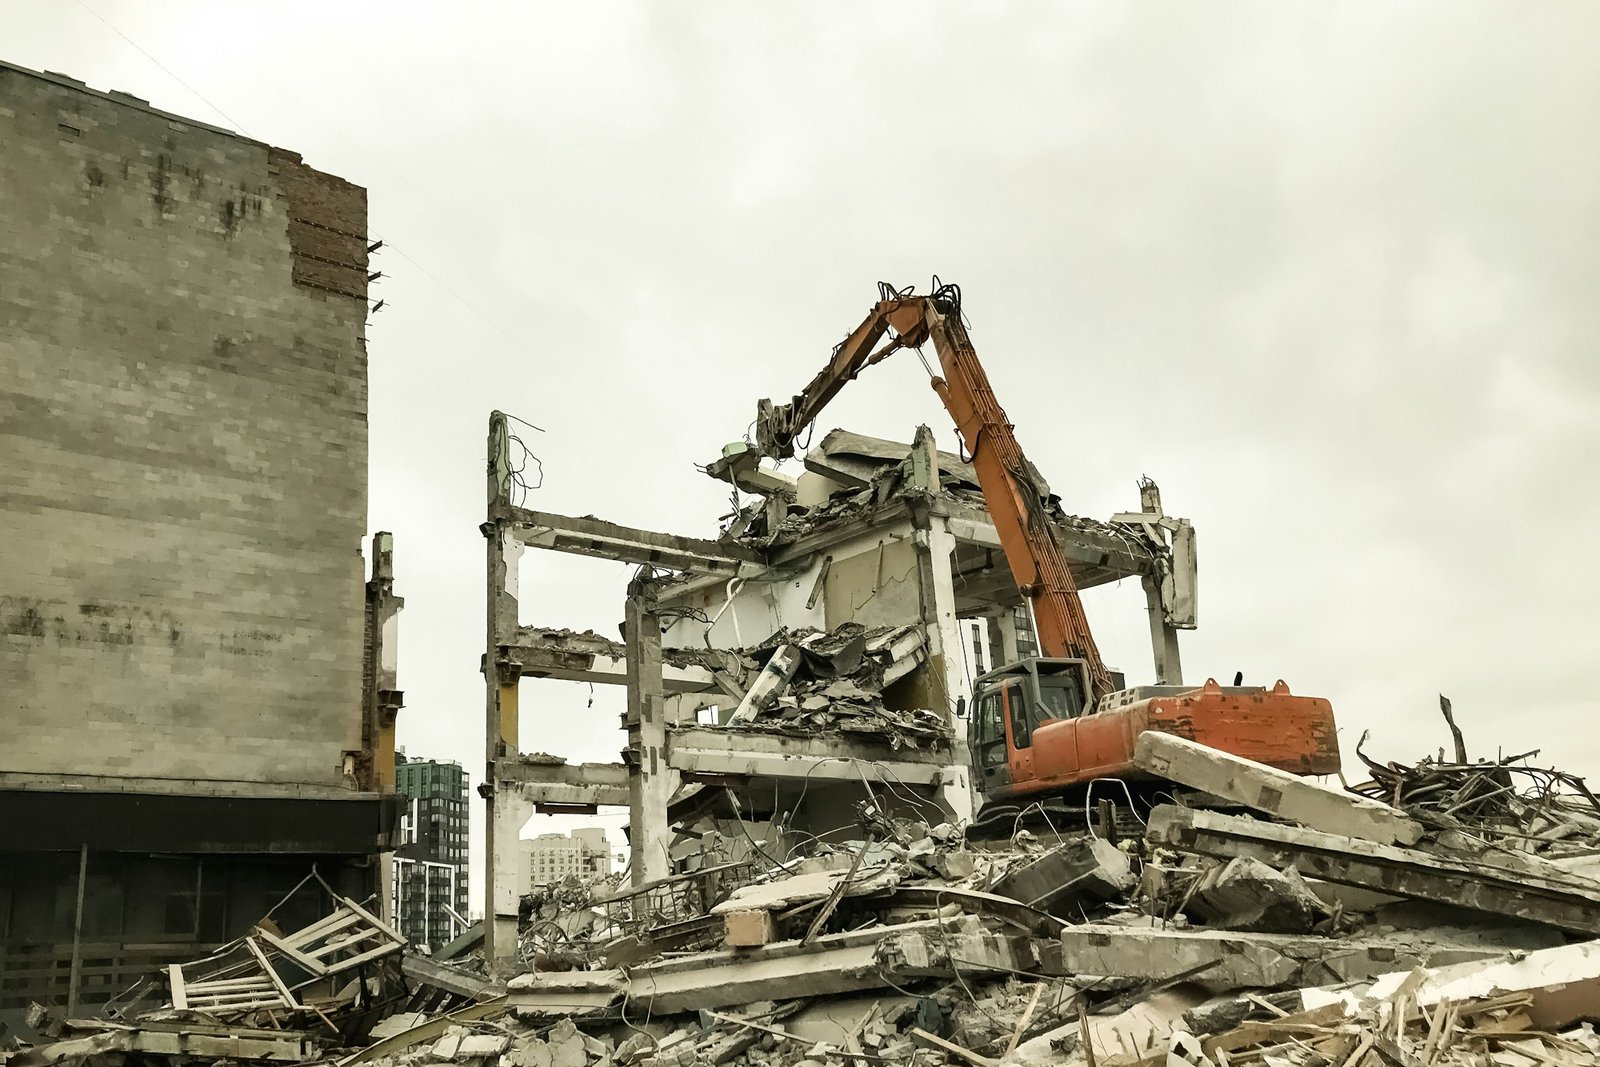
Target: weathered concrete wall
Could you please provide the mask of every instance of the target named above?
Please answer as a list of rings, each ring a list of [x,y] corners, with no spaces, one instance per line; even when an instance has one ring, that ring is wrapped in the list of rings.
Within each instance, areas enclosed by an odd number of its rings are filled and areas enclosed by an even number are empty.
[[[365,190],[303,166],[294,155],[51,78],[0,67],[0,419],[0,769],[337,785],[344,751],[360,747],[363,604],[361,541],[366,519]]]

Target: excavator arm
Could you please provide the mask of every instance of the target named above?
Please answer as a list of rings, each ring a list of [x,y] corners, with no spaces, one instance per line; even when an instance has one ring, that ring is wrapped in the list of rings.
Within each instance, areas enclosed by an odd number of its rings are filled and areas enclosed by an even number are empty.
[[[757,449],[764,455],[782,459],[794,455],[793,443],[848,381],[901,348],[919,348],[931,338],[943,372],[931,382],[952,417],[969,453],[1005,555],[1021,594],[1031,603],[1040,647],[1045,656],[1082,659],[1088,667],[1093,700],[1114,688],[1090,630],[1070,571],[1051,530],[1040,487],[992,390],[961,319],[960,290],[954,285],[937,286],[931,295],[921,296],[880,283],[880,299],[864,322],[836,348],[828,364],[786,405],[760,401],[756,429]],[[883,347],[875,348],[887,332],[893,334]]]

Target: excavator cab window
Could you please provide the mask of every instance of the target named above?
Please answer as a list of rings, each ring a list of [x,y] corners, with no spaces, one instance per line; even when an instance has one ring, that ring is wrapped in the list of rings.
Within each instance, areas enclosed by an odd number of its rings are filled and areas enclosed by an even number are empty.
[[[1028,698],[1026,686],[1014,683],[1006,686],[1005,691],[1011,727],[1012,740],[1016,748],[1023,749],[1031,747],[1031,735],[1037,719],[1034,702]]]
[[[1040,677],[1039,682],[1039,691],[1042,708],[1041,720],[1064,720],[1078,717],[1084,712],[1085,704],[1081,687],[1076,678],[1065,674]]]
[[[977,696],[971,730],[973,747],[979,766],[985,768],[1004,766],[1007,762],[1007,755],[1003,722],[1001,695],[997,689]]]

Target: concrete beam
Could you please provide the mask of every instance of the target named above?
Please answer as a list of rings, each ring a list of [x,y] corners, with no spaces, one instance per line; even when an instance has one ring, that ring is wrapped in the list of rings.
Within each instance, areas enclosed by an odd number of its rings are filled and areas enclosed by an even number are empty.
[[[286,1063],[299,1063],[319,1058],[319,1045],[306,1033],[188,1023],[181,1026],[156,1022],[144,1025],[107,1030],[100,1028],[100,1020],[71,1020],[66,1024],[69,1032],[97,1031],[14,1052],[7,1063],[16,1067],[45,1067],[68,1062],[82,1062],[85,1058],[130,1053],[172,1057]]]
[[[545,1016],[562,1016],[599,1011],[620,998],[628,983],[622,972],[614,970],[593,971],[529,972],[511,978],[507,983],[506,1004],[520,1015]]]
[[[798,940],[779,942],[755,949],[721,950],[665,958],[634,967],[628,974],[629,1015],[663,1014],[744,1004],[760,1000],[831,995],[889,986],[889,981],[875,963],[879,942],[889,936],[923,933],[936,939],[942,934],[938,919],[820,936],[803,946]],[[517,979],[513,980],[511,999],[515,1004]]]
[[[1160,981],[1194,970],[1193,981],[1215,992],[1238,989],[1320,985],[1368,980],[1401,969],[1426,965],[1434,958],[1491,957],[1500,953],[1492,946],[1475,953],[1455,947],[1435,949],[1422,938],[1410,943],[1372,938],[1338,938],[1258,933],[1226,932],[1202,929],[1164,929],[1084,924],[1064,927],[1060,934],[1062,970],[1071,975],[1115,976]]]
[[[542,627],[524,626],[518,628],[513,642],[506,647],[507,659],[518,666],[522,676],[601,684],[626,685],[626,651],[622,643],[591,633],[581,633]],[[668,694],[696,693],[719,689],[714,669],[724,664],[736,665],[736,657],[695,649],[663,649],[662,684]]]
[[[495,765],[497,786],[513,789],[524,799],[536,805],[579,805],[628,806],[628,768],[623,764],[555,764],[515,758],[501,758]]]
[[[918,785],[936,785],[944,781],[952,762],[952,751],[944,745],[927,749],[893,749],[888,742],[870,742],[857,737],[805,737],[712,727],[677,727],[667,733],[666,763],[686,774],[723,775],[820,780],[860,780],[864,772],[869,780],[883,780]]]
[[[1074,517],[1070,522],[1054,522],[1051,528],[1079,588],[1088,588],[1155,571],[1155,560],[1150,552],[1133,547],[1138,544],[1137,538],[1130,539],[1128,532],[1094,520]],[[1001,549],[1000,540],[986,509],[947,498],[938,498],[932,502],[932,514],[948,519],[952,533],[959,541]]]
[[[525,545],[635,564],[648,564],[666,569],[720,574],[730,576],[759,573],[767,562],[759,552],[739,545],[638,529],[590,517],[573,517],[501,504],[491,510],[491,518],[508,522],[510,534]]]
[[[1147,731],[1136,742],[1133,761],[1137,767],[1154,775],[1319,830],[1383,844],[1414,845],[1422,836],[1425,828],[1392,806],[1361,797],[1171,734]]]
[[[483,976],[435,961],[413,953],[405,953],[401,960],[401,973],[414,980],[460,996],[478,999],[489,990],[491,983]]]
[[[1526,857],[1497,856],[1494,863],[1479,862],[1240,817],[1163,805],[1152,811],[1147,835],[1149,842],[1193,854],[1225,859],[1243,855],[1281,869],[1293,865],[1303,876],[1543,923],[1572,932],[1600,935],[1600,883],[1572,875],[1558,867]]]

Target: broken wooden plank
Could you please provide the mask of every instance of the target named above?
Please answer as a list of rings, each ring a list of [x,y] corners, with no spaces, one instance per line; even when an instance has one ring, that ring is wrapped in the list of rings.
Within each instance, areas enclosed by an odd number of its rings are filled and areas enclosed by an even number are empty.
[[[1148,730],[1138,737],[1132,762],[1141,769],[1159,777],[1299,823],[1310,828],[1384,844],[1412,845],[1421,839],[1424,827],[1397,809],[1367,798],[1344,792],[1282,770],[1209,747],[1177,735]]]
[[[999,1067],[1000,1061],[983,1056],[955,1043],[933,1034],[919,1027],[915,1027],[909,1032],[918,1040],[948,1053],[979,1067]]]
[[[181,964],[176,963],[168,965],[168,975],[173,1008],[180,1010],[186,1010],[188,1006],[187,996]]]
[[[1567,931],[1600,935],[1600,883],[1563,874],[1560,880],[1535,874],[1532,870],[1479,862],[1371,842],[1345,836],[1263,822],[1259,820],[1163,805],[1152,811],[1147,836],[1152,843],[1214,858],[1250,857],[1280,868],[1292,865],[1303,875],[1398,895],[1545,923]]]
[[[377,947],[345,959],[330,962],[328,969],[329,974],[339,973],[364,963],[402,950],[405,946],[401,943],[387,941]]]
[[[1430,1005],[1520,994],[1527,996],[1525,1013],[1535,1027],[1554,1030],[1590,1016],[1600,1001],[1600,940],[1532,951],[1520,958],[1493,963],[1456,964],[1423,971],[1411,994],[1421,1004]],[[1396,972],[1376,980],[1369,994],[1375,998],[1392,996],[1411,975]],[[1463,1015],[1471,1010],[1463,1006]]]
[[[281,998],[285,1007],[291,1010],[298,1010],[299,1004],[275,970],[263,951],[251,936],[247,935],[244,939],[246,946],[255,957],[267,977]]]
[[[341,903],[391,939],[403,945],[408,944],[408,939],[399,931],[365,909],[362,905],[351,899],[340,897]]]
[[[252,933],[263,940],[298,966],[315,976],[321,976],[327,973],[327,967],[319,960],[302,952],[287,941],[258,925]]]
[[[286,934],[280,935],[284,941],[297,947],[312,943],[354,924],[358,921],[359,917],[347,909],[341,907],[316,922]],[[264,924],[257,924],[259,928]]]

